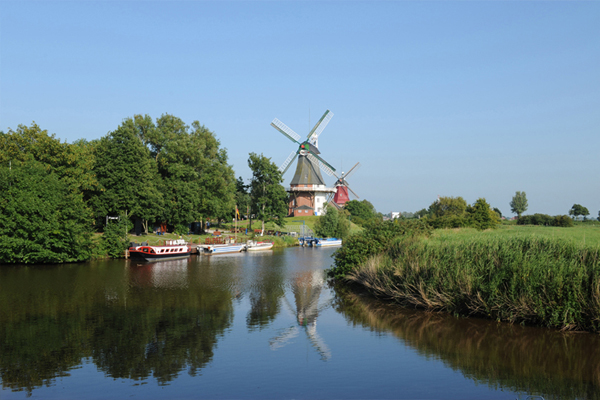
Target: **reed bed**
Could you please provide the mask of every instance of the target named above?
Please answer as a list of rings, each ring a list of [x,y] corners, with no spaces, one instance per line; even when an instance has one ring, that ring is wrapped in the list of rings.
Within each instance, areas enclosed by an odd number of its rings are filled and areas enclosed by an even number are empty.
[[[531,237],[472,237],[462,240],[446,240],[442,238],[398,237],[384,253],[370,258],[350,273],[347,278],[366,287],[378,295],[386,297],[404,305],[432,310],[446,311],[459,315],[481,316],[498,320],[572,330],[600,331],[600,259],[598,246],[587,247],[558,239]]]

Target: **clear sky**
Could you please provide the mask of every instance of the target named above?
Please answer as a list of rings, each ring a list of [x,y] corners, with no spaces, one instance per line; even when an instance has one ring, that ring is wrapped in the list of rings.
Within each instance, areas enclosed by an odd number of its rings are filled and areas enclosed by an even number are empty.
[[[529,202],[528,213],[566,214],[575,202],[587,207],[595,218],[600,207],[600,2],[554,1],[361,2],[357,1],[296,2],[284,1],[109,1],[101,2],[79,1],[0,1],[0,131],[34,122],[62,140],[97,139],[117,128],[124,118],[146,113],[155,119],[166,112],[191,124],[195,119],[214,132],[228,152],[235,174],[249,179],[248,153],[262,153],[279,165],[296,146],[269,125],[275,116],[304,137],[327,108],[335,114],[318,141],[322,157],[342,172],[360,160],[362,166],[349,180],[350,186],[363,199],[371,201],[379,212],[414,211],[427,207],[439,196],[462,196],[470,203],[481,197],[510,217],[509,202],[516,191],[526,191]],[[286,186],[293,176],[293,166],[284,177]],[[332,186],[334,178],[324,177]]]

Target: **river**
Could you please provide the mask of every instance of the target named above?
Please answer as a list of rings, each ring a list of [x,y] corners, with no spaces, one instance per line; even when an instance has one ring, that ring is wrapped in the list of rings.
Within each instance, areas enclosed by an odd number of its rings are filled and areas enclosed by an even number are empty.
[[[0,398],[89,399],[511,399],[537,395],[549,399],[600,399],[600,336],[593,334],[560,332],[398,308],[367,296],[329,287],[322,272],[332,264],[333,248],[291,248],[253,254],[205,256],[149,264],[123,260],[98,261],[84,264],[15,267],[0,265]]]

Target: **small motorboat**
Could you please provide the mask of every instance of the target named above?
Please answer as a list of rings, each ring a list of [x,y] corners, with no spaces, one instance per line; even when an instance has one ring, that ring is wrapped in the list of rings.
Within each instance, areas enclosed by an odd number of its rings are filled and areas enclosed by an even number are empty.
[[[273,247],[273,242],[260,242],[249,240],[246,244],[246,251],[256,251],[271,250]]]
[[[197,246],[199,253],[208,255],[212,255],[234,253],[238,253],[245,249],[245,243],[231,243],[229,244],[206,244]]]
[[[334,238],[314,238],[312,242],[312,246],[319,247],[340,246],[342,245],[342,239]]]

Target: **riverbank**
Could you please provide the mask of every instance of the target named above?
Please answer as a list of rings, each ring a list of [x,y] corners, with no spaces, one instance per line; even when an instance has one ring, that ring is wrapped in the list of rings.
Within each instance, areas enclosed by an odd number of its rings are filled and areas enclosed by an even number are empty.
[[[167,233],[163,235],[148,234],[139,236],[128,234],[128,242],[135,242],[137,243],[146,242],[150,245],[159,245],[164,244],[165,241],[170,240],[182,239],[191,244],[204,244],[208,238],[212,238],[216,237],[212,233],[200,235],[195,234],[189,235],[178,235],[174,233]],[[221,232],[221,237],[232,237],[238,242],[245,242],[248,240],[271,241],[274,243],[274,248],[281,248],[297,246],[299,245],[297,238],[290,236],[276,236],[268,235],[260,236],[254,235],[236,234],[228,232]]]
[[[515,323],[522,323],[566,330],[582,330],[600,332],[600,248],[597,244],[587,245],[560,238],[492,234],[486,235],[440,233],[435,232],[429,236],[398,235],[384,246],[383,250],[371,255],[355,265],[345,276],[347,280],[362,285],[376,295],[409,307],[448,312],[456,315],[475,316]]]

